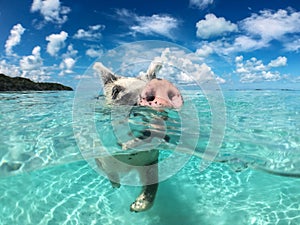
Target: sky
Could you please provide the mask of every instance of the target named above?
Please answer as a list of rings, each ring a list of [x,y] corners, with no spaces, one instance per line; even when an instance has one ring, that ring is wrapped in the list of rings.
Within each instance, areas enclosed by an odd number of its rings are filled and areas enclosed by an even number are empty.
[[[87,69],[96,60],[101,62],[101,57],[111,50],[124,44],[139,41],[154,40],[171,42],[188,49],[204,63],[198,68],[204,68],[217,77],[221,87],[235,89],[250,88],[259,89],[264,88],[269,89],[284,88],[300,89],[300,0],[179,0],[154,0],[150,1],[130,0],[100,0],[96,1],[68,0],[0,0],[0,72],[13,77],[18,76],[29,78],[35,81],[44,82],[58,82],[75,88]]]

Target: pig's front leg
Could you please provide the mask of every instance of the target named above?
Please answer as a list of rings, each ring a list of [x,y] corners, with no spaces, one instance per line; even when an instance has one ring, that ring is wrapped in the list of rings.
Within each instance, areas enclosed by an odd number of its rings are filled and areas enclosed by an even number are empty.
[[[161,132],[156,132],[147,130],[143,132],[143,135],[137,138],[131,139],[133,140],[128,141],[125,143],[120,144],[122,148],[122,150],[125,150],[137,148],[137,147],[142,146],[146,143],[150,143],[154,137],[162,139],[167,142],[169,142],[170,138],[169,136]],[[149,134],[151,135],[148,135]]]
[[[153,138],[157,138],[160,140],[164,140],[167,142],[169,142],[170,138],[166,133],[165,124],[161,118],[157,117],[148,122],[151,124],[151,129],[147,129],[141,132],[143,134],[125,143],[120,144],[123,150],[131,149],[136,148],[140,146],[142,146],[146,143],[150,143],[151,142]]]

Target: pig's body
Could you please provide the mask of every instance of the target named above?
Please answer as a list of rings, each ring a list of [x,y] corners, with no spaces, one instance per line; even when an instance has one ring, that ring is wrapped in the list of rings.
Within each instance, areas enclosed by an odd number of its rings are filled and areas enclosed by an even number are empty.
[[[104,90],[107,102],[113,105],[135,105],[148,106],[154,108],[161,108],[165,107],[174,108],[180,108],[183,103],[182,97],[178,89],[172,84],[166,80],[156,78],[156,73],[160,70],[161,66],[159,63],[152,62],[149,67],[146,73],[136,78],[115,76],[112,72],[100,63],[96,62],[93,68],[100,73],[104,84]],[[114,156],[109,156],[95,159],[97,164],[107,175],[114,187],[120,187],[119,173],[129,172],[134,167],[138,171],[143,188],[141,193],[130,207],[131,211],[137,212],[146,210],[150,208],[154,201],[158,186],[158,159],[159,151],[156,149],[148,149],[150,150],[131,154],[125,154]],[[122,143],[124,150],[131,148],[139,141],[134,139],[131,143]]]

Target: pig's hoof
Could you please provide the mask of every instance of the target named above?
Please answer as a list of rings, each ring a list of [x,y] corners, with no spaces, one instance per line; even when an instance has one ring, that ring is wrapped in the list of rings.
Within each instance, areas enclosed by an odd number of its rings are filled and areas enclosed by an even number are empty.
[[[118,142],[118,144],[122,149],[123,150],[127,150],[131,148],[130,143],[131,142],[121,143]]]
[[[122,150],[127,150],[131,147],[126,143],[124,144],[122,144]]]
[[[122,150],[126,150],[131,149],[136,147],[140,144],[140,140],[138,139],[132,139],[134,140],[127,141],[127,142],[122,144]]]
[[[151,208],[153,204],[153,201],[151,202],[147,200],[145,195],[142,195],[138,197],[135,202],[131,204],[130,209],[130,211],[135,212],[140,212],[145,211]]]

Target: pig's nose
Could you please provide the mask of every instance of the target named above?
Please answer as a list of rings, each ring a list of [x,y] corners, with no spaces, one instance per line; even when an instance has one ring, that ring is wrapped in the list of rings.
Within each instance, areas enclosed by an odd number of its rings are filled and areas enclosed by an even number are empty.
[[[169,81],[161,79],[152,79],[146,86],[143,90],[140,96],[139,103],[139,105],[144,106],[149,106],[154,108],[167,107],[175,108],[179,108],[182,106],[183,102],[182,97],[178,89],[172,84]]]

